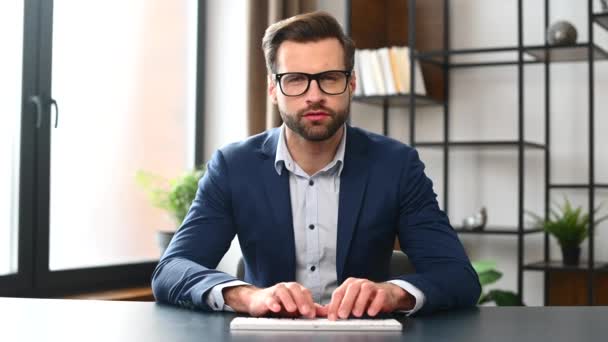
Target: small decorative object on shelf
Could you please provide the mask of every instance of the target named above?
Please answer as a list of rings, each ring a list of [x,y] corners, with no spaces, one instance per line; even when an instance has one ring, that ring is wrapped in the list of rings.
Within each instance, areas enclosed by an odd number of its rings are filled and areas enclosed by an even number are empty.
[[[487,221],[487,211],[485,207],[482,207],[479,212],[472,216],[466,217],[463,221],[463,228],[468,230],[479,231],[484,229],[486,225]]]
[[[575,27],[570,23],[566,21],[557,21],[550,26],[547,32],[547,43],[551,45],[572,45],[576,43],[577,37],[577,31]]]
[[[589,214],[585,213],[581,206],[574,208],[566,197],[565,202],[563,206],[555,205],[556,208],[551,211],[547,220],[546,220],[535,214],[528,211],[525,212],[532,217],[537,227],[542,228],[556,238],[561,248],[563,259],[563,265],[568,266],[578,265],[580,258],[580,244],[587,238],[589,230]],[[608,218],[608,215],[595,220],[594,227],[603,221]],[[594,210],[594,214],[598,211],[599,207]]]

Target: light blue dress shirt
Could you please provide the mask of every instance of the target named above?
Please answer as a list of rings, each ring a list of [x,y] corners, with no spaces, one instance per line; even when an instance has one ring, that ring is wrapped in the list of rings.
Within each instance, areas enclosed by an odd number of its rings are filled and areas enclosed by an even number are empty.
[[[338,221],[340,178],[343,166],[346,141],[346,128],[343,134],[340,144],[332,161],[312,176],[303,171],[300,167],[292,158],[286,144],[285,135],[285,124],[281,128],[275,159],[275,171],[280,175],[286,170],[289,174],[289,182],[295,245],[296,267],[296,281],[311,291],[314,302],[327,305],[331,300],[332,293],[338,287],[336,267],[337,225]],[[232,281],[214,286],[207,298],[209,306],[218,310],[233,311],[230,307],[224,304],[222,290],[227,287],[249,284],[241,281]],[[404,280],[392,280],[388,281],[399,286],[414,296],[416,302],[414,308],[406,313],[412,314],[423,306],[426,296],[417,288]]]

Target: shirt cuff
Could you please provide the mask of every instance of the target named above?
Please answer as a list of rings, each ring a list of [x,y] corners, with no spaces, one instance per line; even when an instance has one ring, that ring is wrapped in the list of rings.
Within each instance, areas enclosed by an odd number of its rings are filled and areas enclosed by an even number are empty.
[[[415,304],[413,309],[409,310],[399,310],[399,312],[406,313],[408,316],[413,314],[417,311],[421,309],[424,304],[425,300],[425,294],[416,287],[410,283],[403,280],[394,279],[394,280],[387,281],[400,287],[404,290],[412,295],[415,299]]]
[[[235,312],[230,306],[226,305],[224,299],[223,295],[222,290],[227,287],[231,287],[243,285],[251,285],[247,283],[239,280],[231,281],[219,284],[213,287],[210,291],[206,301],[209,307],[210,307],[215,311],[226,311]]]

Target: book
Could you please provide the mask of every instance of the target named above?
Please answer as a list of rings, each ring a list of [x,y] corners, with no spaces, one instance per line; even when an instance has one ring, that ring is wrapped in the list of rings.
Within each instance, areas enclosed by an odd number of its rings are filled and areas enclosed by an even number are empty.
[[[381,65],[380,56],[377,50],[370,50],[370,58],[372,69],[371,67],[373,78],[374,84],[376,91],[377,95],[387,95],[385,87],[383,74]]]
[[[385,95],[392,95],[397,94],[396,88],[394,80],[394,74],[391,65],[389,54],[389,49],[385,47],[377,50],[378,58],[381,64],[382,72],[384,83]]]
[[[362,75],[361,70],[361,59],[360,54],[361,54],[360,50],[355,50],[354,60],[354,71],[356,76],[357,82],[354,94],[356,96],[360,96],[364,95],[364,90],[363,88],[364,84]]]
[[[386,95],[402,94],[405,95],[411,93],[411,81],[410,76],[412,72],[409,53],[409,48],[404,46],[400,47],[394,46],[374,50],[366,49],[355,51],[355,71],[358,77],[358,83],[355,95],[363,96]],[[426,95],[426,89],[421,66],[416,60],[414,64],[415,85],[415,93],[419,95]]]

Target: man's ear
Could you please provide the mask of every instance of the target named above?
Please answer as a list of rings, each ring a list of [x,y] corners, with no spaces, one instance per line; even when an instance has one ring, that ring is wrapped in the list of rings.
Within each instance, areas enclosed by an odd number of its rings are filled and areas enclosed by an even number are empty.
[[[277,85],[270,75],[268,75],[268,95],[270,98],[272,103],[276,105],[277,103]]]
[[[354,96],[355,90],[357,86],[357,81],[356,76],[357,76],[354,70],[351,72],[351,76],[349,80],[349,84],[350,90],[351,98]]]

